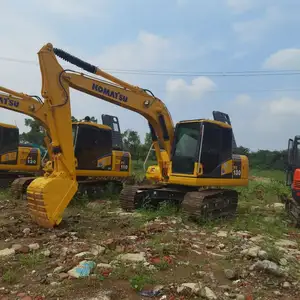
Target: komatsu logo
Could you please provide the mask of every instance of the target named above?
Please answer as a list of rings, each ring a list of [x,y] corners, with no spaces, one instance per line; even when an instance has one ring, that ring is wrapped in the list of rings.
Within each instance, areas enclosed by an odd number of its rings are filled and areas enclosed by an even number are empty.
[[[7,98],[0,97],[0,106],[1,104],[11,107],[16,107],[16,109],[19,105],[19,101],[14,100]]]
[[[113,91],[108,89],[109,88],[104,88],[100,85],[93,83],[92,86],[92,90],[94,90],[104,95],[112,98],[123,102],[127,102],[128,101],[128,97],[118,92]]]

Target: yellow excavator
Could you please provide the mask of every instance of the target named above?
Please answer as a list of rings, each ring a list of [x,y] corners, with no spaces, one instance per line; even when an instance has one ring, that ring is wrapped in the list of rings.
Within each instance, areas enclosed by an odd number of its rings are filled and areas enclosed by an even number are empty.
[[[19,131],[18,127],[10,124],[0,123],[0,184],[1,188],[8,188],[11,183],[18,178],[25,178],[31,176],[36,176],[40,170],[41,166],[41,152],[39,148],[32,147],[29,145],[24,144],[20,144],[19,139]],[[4,100],[0,93],[0,102]]]
[[[78,194],[86,194],[90,197],[98,197],[101,193],[107,184],[113,182],[116,188],[120,191],[123,186],[123,182],[129,179],[131,174],[131,157],[130,153],[123,150],[119,121],[117,117],[109,115],[102,114],[102,124],[93,123],[87,116],[83,121],[77,122],[73,122],[71,132],[72,140],[70,146],[75,155],[76,174],[79,185]],[[34,98],[25,94],[16,92],[0,86],[1,95],[5,101],[0,102],[0,107],[22,113],[30,116],[40,121],[46,131],[45,143],[48,151],[48,155],[50,159],[47,163],[43,163],[44,177],[50,176],[53,171],[53,157],[51,135],[48,123],[46,101],[44,102],[38,97]],[[19,198],[27,187],[36,177],[17,178],[12,184],[11,189],[15,198]],[[8,103],[14,103],[15,105],[8,105]]]
[[[42,80],[42,93],[47,121],[52,139],[52,145],[54,169],[50,176],[37,178],[28,186],[27,197],[32,218],[41,226],[50,227],[60,223],[62,212],[76,192],[78,186],[75,174],[75,161],[72,149],[72,126],[70,121],[71,115],[69,91],[70,87],[133,111],[137,112],[148,120],[157,160],[158,166],[149,167],[147,171],[147,177],[154,180],[156,185],[142,186],[128,185],[122,191],[120,197],[122,209],[132,210],[141,206],[146,202],[159,202],[165,200],[171,200],[181,203],[183,210],[193,217],[211,219],[235,215],[238,203],[238,194],[236,190],[223,187],[238,186],[248,186],[248,157],[240,155],[233,155],[232,146],[233,134],[231,125],[217,120],[200,119],[181,121],[175,127],[165,104],[148,90],[131,85],[60,49],[54,48],[50,43],[43,46],[38,53]],[[90,73],[103,77],[101,79],[74,71],[63,69],[58,62],[56,56]]]

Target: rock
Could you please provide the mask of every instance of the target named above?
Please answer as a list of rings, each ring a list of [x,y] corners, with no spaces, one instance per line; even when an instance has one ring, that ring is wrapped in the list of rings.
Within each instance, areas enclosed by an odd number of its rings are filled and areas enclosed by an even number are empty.
[[[236,234],[235,235],[245,239],[247,239],[251,238],[251,233],[247,231],[238,231],[234,233]]]
[[[283,288],[287,289],[291,287],[291,284],[288,282],[284,282],[282,286]]]
[[[30,250],[38,250],[40,247],[38,243],[34,243],[32,244],[31,244],[28,246]]]
[[[267,260],[262,260],[264,261],[259,261],[257,262],[253,265],[250,268],[251,271],[256,270],[263,270],[267,272],[276,276],[282,276],[284,275],[284,271],[275,263],[271,261]]]
[[[288,263],[287,259],[283,258],[282,257],[279,261],[279,264],[282,266],[286,266]]]
[[[262,250],[258,251],[258,257],[263,260],[268,258],[268,253],[266,251]]]
[[[240,294],[236,296],[236,300],[244,300],[247,298],[243,295]]]
[[[258,256],[258,252],[259,252],[261,248],[259,246],[255,246],[250,248],[249,248],[241,251],[241,254],[246,256],[254,258]]]
[[[63,267],[61,266],[56,267],[53,271],[53,273],[60,273],[63,269]]]
[[[278,296],[281,296],[283,294],[279,291],[274,291],[274,294]]]
[[[16,295],[16,296],[20,298],[22,298],[26,296],[26,293],[21,293],[23,292],[19,293]]]
[[[121,254],[116,258],[123,261],[140,262],[145,262],[146,260],[144,251],[139,253],[131,253]]]
[[[181,294],[184,292],[182,291],[188,290],[188,294],[193,293],[191,294],[197,295],[199,294],[201,287],[202,289],[201,283],[183,283],[177,290],[178,293]]]
[[[43,253],[42,254],[46,257],[50,257],[51,254],[50,250],[46,249],[48,250],[43,251]]]
[[[221,250],[225,249],[225,245],[224,244],[220,244],[219,243],[218,248]]]
[[[217,232],[216,236],[219,237],[227,237],[228,233],[227,231],[222,231],[222,230],[218,232]]]
[[[265,237],[261,235],[256,235],[258,236],[251,237],[250,240],[251,241],[254,243],[257,243],[262,241]]]
[[[78,253],[73,257],[76,258],[82,258],[93,255],[91,252],[85,251],[83,252]]]
[[[11,248],[5,248],[7,249],[0,250],[0,257],[7,257],[11,256],[15,254],[15,250]]]
[[[204,287],[204,289],[202,289],[200,293],[202,297],[206,298],[204,299],[213,300],[217,300],[217,297],[211,289],[207,287]]]
[[[277,241],[276,240],[275,244],[277,247],[288,248],[292,248],[296,249],[298,246],[297,242],[289,240],[281,239]]]
[[[30,252],[30,250],[28,246],[26,246],[19,244],[13,244],[12,246],[12,250],[13,248],[17,254],[21,253],[25,254]]]
[[[104,269],[109,269],[113,267],[109,264],[105,263],[100,263],[96,265],[98,266],[96,267]]]
[[[70,276],[68,274],[63,272],[64,273],[59,273],[58,276],[60,281],[61,281],[68,278]]]
[[[23,235],[29,235],[31,231],[31,229],[29,228],[25,228],[25,230],[24,228],[22,232],[25,234]]]
[[[209,244],[206,244],[206,248],[208,249],[212,249],[216,246],[215,245],[211,243],[207,243]]]
[[[105,252],[106,248],[102,246],[98,245],[97,245],[93,246],[93,247],[91,251],[92,254],[96,256],[99,255],[103,254]]]
[[[230,269],[226,269],[225,268],[224,273],[226,277],[227,278],[231,280],[233,280],[237,278],[237,272],[234,270]]]
[[[55,287],[56,286],[60,285],[60,283],[58,282],[51,282],[50,285]]]
[[[271,207],[277,211],[280,211],[284,210],[285,206],[285,204],[283,203],[274,203]]]

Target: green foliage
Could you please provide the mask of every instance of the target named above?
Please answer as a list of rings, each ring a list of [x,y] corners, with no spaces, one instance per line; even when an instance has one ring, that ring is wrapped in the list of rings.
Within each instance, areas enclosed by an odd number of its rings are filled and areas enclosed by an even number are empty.
[[[284,170],[287,159],[287,150],[280,151],[260,150],[259,150],[255,152],[251,152],[250,149],[240,146],[236,149],[235,153],[248,156],[249,160],[250,168],[262,170]]]
[[[33,143],[39,145],[44,145],[44,140],[43,142],[44,134],[44,130],[41,123],[37,120],[31,119],[27,119],[26,117],[25,122],[25,126],[29,127],[30,129],[27,133],[23,132],[20,136],[20,142],[23,143]]]

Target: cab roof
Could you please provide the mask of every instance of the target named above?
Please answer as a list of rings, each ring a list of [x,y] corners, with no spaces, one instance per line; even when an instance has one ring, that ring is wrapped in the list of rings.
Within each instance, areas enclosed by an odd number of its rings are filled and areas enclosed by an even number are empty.
[[[215,124],[224,128],[232,128],[232,126],[226,123],[214,120],[206,119],[195,119],[193,120],[187,120],[179,121],[178,124],[189,123],[211,123]]]
[[[112,130],[111,127],[107,126],[108,125],[99,124],[92,122],[72,122],[73,125],[84,125],[91,126],[102,129],[107,130]]]
[[[0,123],[0,127],[10,128],[17,129],[18,129],[18,127],[14,125],[4,123]]]

